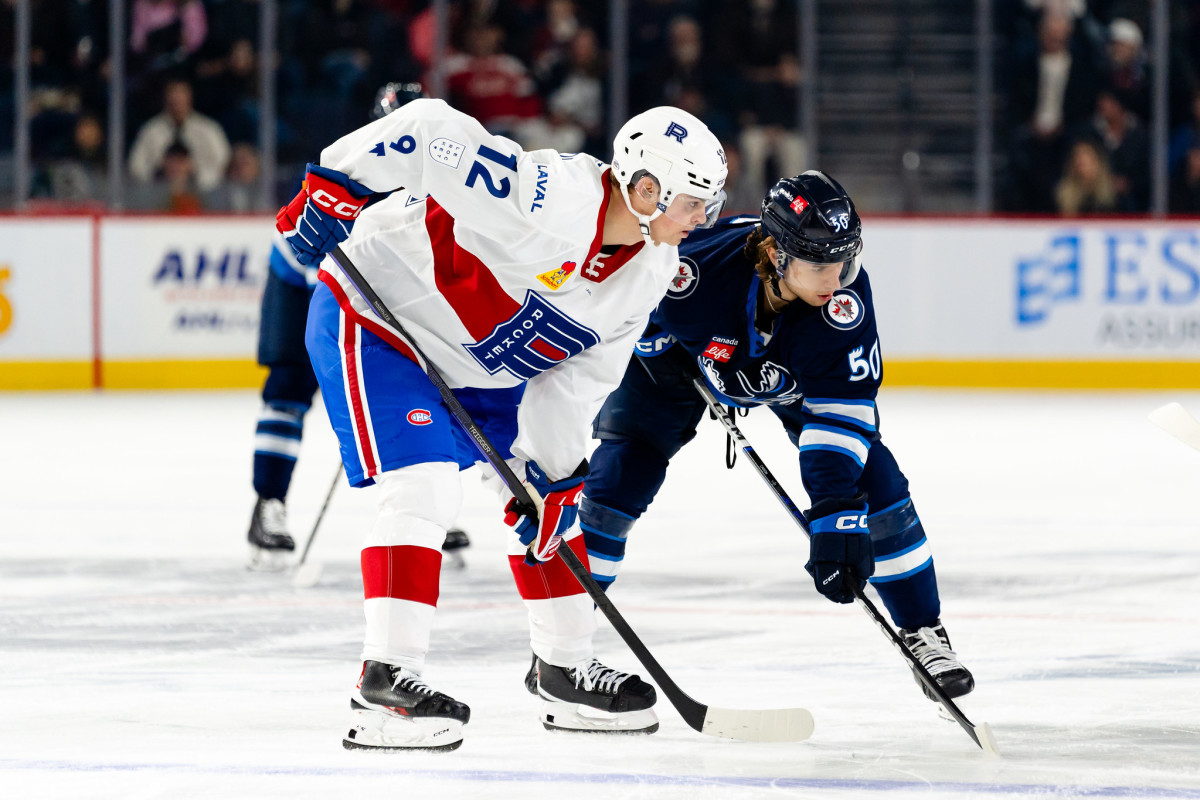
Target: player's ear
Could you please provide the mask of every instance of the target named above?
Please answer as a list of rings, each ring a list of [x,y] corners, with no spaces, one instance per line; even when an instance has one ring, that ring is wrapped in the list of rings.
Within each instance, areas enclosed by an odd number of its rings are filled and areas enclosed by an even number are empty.
[[[635,189],[635,195],[640,199],[652,206],[657,202],[659,191],[658,185],[654,178],[648,175],[643,175],[637,182]]]

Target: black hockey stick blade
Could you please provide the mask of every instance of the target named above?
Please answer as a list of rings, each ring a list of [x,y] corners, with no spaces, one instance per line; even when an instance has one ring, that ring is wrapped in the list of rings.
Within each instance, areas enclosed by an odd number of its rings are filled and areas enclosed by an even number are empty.
[[[610,622],[689,726],[704,734],[747,741],[799,741],[809,737],[813,729],[813,720],[810,712],[802,708],[763,710],[740,710],[711,708],[694,700],[680,689],[648,650],[592,576],[589,569],[568,546],[559,546],[557,552],[581,586]],[[536,519],[536,506],[525,487],[456,397],[440,373],[341,249],[336,246],[330,256],[382,320],[406,341],[453,416],[513,494],[519,511],[524,507]]]
[[[936,698],[946,711],[984,752],[993,756],[1000,756],[993,734],[986,722],[976,726],[967,718],[926,669],[904,644],[902,639],[860,589],[854,591],[856,601],[885,634],[906,660],[917,678]],[[745,438],[727,409],[720,403],[702,378],[695,378],[692,383],[710,409],[780,502],[804,533],[806,537],[810,535],[807,520]]]

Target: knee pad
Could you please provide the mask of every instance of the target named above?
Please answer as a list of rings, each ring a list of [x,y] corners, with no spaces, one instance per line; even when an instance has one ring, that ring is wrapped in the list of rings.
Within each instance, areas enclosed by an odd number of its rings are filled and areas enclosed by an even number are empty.
[[[426,462],[382,473],[375,478],[378,493],[378,516],[363,546],[421,546],[440,551],[447,530],[457,517],[462,502],[462,489],[457,466],[454,462]]]

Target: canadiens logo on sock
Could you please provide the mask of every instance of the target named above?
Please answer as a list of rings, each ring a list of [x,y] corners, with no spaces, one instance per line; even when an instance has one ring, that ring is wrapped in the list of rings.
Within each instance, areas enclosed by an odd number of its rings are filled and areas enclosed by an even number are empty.
[[[728,363],[732,356],[736,346],[736,340],[728,339],[721,337],[714,337],[703,353],[703,357],[709,358],[717,362],[724,363]]]

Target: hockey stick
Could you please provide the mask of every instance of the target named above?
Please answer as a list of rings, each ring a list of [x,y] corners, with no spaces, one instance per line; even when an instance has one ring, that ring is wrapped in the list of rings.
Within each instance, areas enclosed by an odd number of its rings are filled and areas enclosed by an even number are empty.
[[[573,575],[664,693],[687,724],[703,734],[747,741],[799,741],[809,737],[814,729],[811,713],[803,708],[759,710],[741,710],[710,707],[695,700],[682,691],[661,666],[629,625],[591,575],[590,571],[569,546],[558,547],[557,552]],[[439,393],[453,416],[505,483],[517,502],[518,510],[536,519],[536,507],[525,487],[452,392],[442,376],[341,249],[336,246],[330,256],[382,320],[402,337]]]
[[[855,600],[888,638],[905,659],[921,683],[933,694],[946,710],[984,752],[995,757],[1000,755],[989,725],[985,722],[977,726],[968,719],[903,642],[901,638],[861,589],[853,588]],[[717,399],[702,378],[695,378],[692,383],[729,435],[755,467],[761,477],[806,535],[810,534],[807,521],[794,503],[742,434],[728,411]]]
[[[314,522],[312,529],[300,558],[297,563],[292,581],[293,586],[297,588],[307,588],[315,585],[319,579],[322,571],[322,566],[320,562],[307,562],[307,558],[332,497],[342,475],[343,469],[343,464],[339,461],[338,468],[323,504]]]
[[[1200,451],[1200,423],[1180,403],[1173,402],[1160,407],[1149,414],[1149,420],[1158,427],[1175,437],[1185,444]]]

